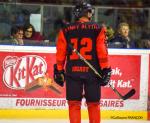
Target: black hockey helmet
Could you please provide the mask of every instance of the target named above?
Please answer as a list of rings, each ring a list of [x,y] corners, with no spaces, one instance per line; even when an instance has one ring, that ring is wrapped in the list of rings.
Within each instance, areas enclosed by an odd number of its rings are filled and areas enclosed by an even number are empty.
[[[75,17],[75,18],[79,18],[83,16],[88,12],[92,12],[90,13],[94,14],[94,9],[91,4],[90,4],[86,2],[82,2],[77,4],[76,5],[74,8],[73,13]]]

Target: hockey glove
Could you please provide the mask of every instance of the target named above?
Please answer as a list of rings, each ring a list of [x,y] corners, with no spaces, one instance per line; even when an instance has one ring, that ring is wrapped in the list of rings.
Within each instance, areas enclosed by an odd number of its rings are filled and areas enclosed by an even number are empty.
[[[108,83],[110,79],[111,75],[111,70],[112,72],[111,68],[104,68],[102,71],[102,80],[101,78],[102,82],[99,84],[102,86],[106,86]]]
[[[55,63],[54,65],[54,79],[56,83],[62,87],[64,86],[65,76],[64,70],[61,70],[61,71],[57,69],[57,65]]]

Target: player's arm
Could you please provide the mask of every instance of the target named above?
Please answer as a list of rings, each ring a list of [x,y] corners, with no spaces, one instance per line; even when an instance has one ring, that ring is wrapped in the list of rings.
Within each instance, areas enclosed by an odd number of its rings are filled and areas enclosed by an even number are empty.
[[[56,46],[56,64],[54,64],[54,78],[55,82],[61,86],[65,85],[64,84],[65,78],[64,70],[64,66],[66,58],[67,46],[66,40],[64,34],[62,30],[61,29],[58,35]]]
[[[107,85],[110,79],[111,75],[111,69],[108,58],[108,52],[106,38],[106,28],[103,27],[100,32],[97,38],[96,44],[96,48],[98,57],[99,64],[101,69],[102,69],[102,77],[103,81],[102,85],[105,85],[103,86]]]
[[[66,40],[64,34],[62,30],[59,31],[61,32],[59,32],[56,44],[56,62],[58,70],[63,70],[64,68],[65,61],[66,59],[67,45]]]
[[[107,68],[110,67],[108,59],[108,52],[106,42],[106,29],[104,28],[102,28],[97,38],[96,44],[97,42],[96,47],[97,53],[100,67],[103,69],[103,68]]]

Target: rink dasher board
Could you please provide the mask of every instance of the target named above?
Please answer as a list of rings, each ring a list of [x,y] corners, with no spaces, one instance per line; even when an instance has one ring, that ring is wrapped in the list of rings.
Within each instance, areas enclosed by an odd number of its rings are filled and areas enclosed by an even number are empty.
[[[148,99],[147,101],[148,93],[148,69],[149,63],[147,62],[149,59],[150,50],[134,50],[128,49],[130,50],[120,49],[110,49],[108,50],[110,55],[141,55],[141,67],[140,82],[142,82],[140,88],[140,96],[138,100],[134,99],[123,101],[124,105],[123,107],[101,107],[102,111],[102,117],[106,118],[107,119],[117,119],[121,118],[124,119],[128,118],[128,114],[134,116],[141,117],[141,119],[147,119],[147,105]],[[16,111],[17,111],[18,116],[17,114],[16,118],[31,118],[36,117],[36,118],[40,117],[47,118],[59,118],[61,114],[62,118],[67,118],[67,113],[68,115],[67,108],[67,104],[64,106],[55,107],[51,106],[16,106],[16,100],[19,98],[1,98],[0,101],[0,109],[1,107],[0,114],[0,118],[13,118]],[[0,46],[0,51],[3,52],[24,52],[29,53],[27,52],[44,53],[56,53],[56,48],[54,47],[44,47],[22,46]],[[85,111],[86,107],[84,104],[84,99],[83,102],[83,106],[82,104],[83,114],[82,114],[87,120],[87,112]],[[116,99],[103,99],[101,100],[112,101],[116,101]],[[37,98],[28,98],[31,99],[39,99]],[[66,100],[63,97],[62,100]],[[58,100],[61,100],[60,97]],[[57,114],[61,113],[60,114],[60,115]],[[118,114],[118,115],[115,114],[119,113]],[[57,100],[56,98],[54,99]]]
[[[148,69],[149,63],[147,62],[149,59],[150,50],[146,50],[124,49],[109,49],[109,54],[112,55],[141,55],[141,69],[140,80],[141,84],[140,89],[140,96],[138,100],[132,99],[121,102],[125,105],[122,107],[115,107],[116,110],[132,110],[136,109],[141,111],[143,110],[147,110],[147,106],[148,88]],[[0,45],[0,51],[3,52],[24,52],[46,53],[56,53],[56,48],[54,47],[42,47],[36,46],[38,47],[32,46],[12,46]],[[17,106],[16,108],[16,102],[17,98],[8,98],[10,99],[2,98],[1,96],[1,108],[15,108],[19,109],[24,108],[22,109],[27,108],[27,109],[30,108],[32,109],[37,108],[46,108],[53,109],[53,107],[49,107],[43,106],[45,107],[40,106],[36,107],[32,106]],[[102,105],[102,109],[107,110],[112,110],[115,108],[113,107],[108,107],[110,106],[103,107]],[[109,99],[102,99],[105,101],[119,101],[121,100]],[[62,108],[62,109],[67,107],[61,107],[61,106],[57,109]]]

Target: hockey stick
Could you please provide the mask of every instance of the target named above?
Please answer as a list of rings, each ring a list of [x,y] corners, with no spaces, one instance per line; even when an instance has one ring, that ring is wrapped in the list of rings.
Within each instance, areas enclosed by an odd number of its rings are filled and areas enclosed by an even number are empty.
[[[123,96],[118,90],[109,83],[108,83],[110,87],[120,98],[124,100],[128,99],[134,95],[136,91],[134,90],[136,89],[131,89],[128,93]],[[85,58],[74,48],[73,47],[71,44],[69,46],[73,51],[74,52],[79,56],[79,58],[87,64],[92,71],[93,69],[93,72],[101,78],[103,77],[97,72],[97,71]]]

